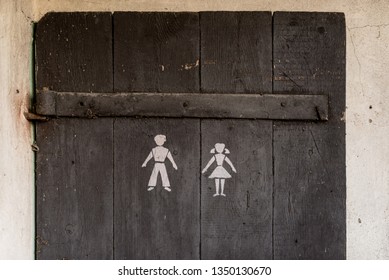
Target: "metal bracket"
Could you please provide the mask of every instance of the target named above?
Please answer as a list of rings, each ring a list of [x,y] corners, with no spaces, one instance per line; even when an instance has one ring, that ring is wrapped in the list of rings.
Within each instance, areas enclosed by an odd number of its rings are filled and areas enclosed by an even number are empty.
[[[24,112],[24,116],[28,121],[35,122],[35,121],[44,122],[49,121],[50,118],[45,116],[40,115],[30,112]]]
[[[253,119],[290,120],[323,121],[328,120],[328,96],[324,94],[318,94],[314,95],[289,93],[265,94],[261,93],[240,94],[232,93],[149,93],[144,92],[118,93],[96,93],[44,91],[37,93],[36,111],[39,115],[58,117],[73,117],[86,118],[109,117],[176,117],[199,118],[220,118]]]

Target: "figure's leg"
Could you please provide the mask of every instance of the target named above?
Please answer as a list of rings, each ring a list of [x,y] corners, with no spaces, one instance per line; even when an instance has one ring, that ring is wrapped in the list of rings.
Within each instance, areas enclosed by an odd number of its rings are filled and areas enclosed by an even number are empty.
[[[170,183],[167,172],[165,164],[161,164],[160,167],[160,172],[162,181],[162,185],[165,189],[166,190],[170,192],[171,191],[170,187]]]
[[[221,183],[221,194],[222,196],[226,196],[224,193],[224,191],[225,179],[220,179]]]
[[[149,187],[148,190],[149,191],[153,190],[157,183],[157,177],[159,172],[156,164],[155,164],[152,171],[148,184]]]
[[[219,187],[220,179],[216,178],[215,181],[215,183],[216,193],[212,196],[216,197],[214,196],[219,196]]]

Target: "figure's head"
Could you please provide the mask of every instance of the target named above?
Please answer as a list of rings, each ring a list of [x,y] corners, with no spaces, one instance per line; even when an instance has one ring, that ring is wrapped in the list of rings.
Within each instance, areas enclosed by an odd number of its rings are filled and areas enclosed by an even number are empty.
[[[166,136],[164,135],[156,135],[154,138],[155,143],[159,146],[162,146],[166,141]]]
[[[220,154],[225,153],[225,154],[229,154],[230,152],[229,150],[225,148],[225,144],[223,143],[216,143],[214,148],[210,151],[213,154],[217,153],[216,152]]]
[[[223,153],[223,152],[225,148],[225,144],[221,143],[216,143],[215,145],[215,149],[217,153]]]

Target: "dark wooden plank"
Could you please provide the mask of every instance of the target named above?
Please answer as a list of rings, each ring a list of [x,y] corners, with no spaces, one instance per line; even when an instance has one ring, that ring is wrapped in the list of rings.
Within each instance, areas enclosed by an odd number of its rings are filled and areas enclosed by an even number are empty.
[[[36,67],[37,89],[40,90],[45,88],[62,91],[74,91],[103,92],[112,91],[112,22],[110,13],[49,13],[42,18],[37,25],[36,32]]]
[[[143,119],[141,120],[117,120],[115,126],[115,230],[115,259],[199,259],[199,186],[199,132],[199,120],[161,119]],[[198,14],[188,13],[114,13],[115,91],[162,92],[199,92],[199,29]],[[167,136],[166,146],[172,151],[179,169],[175,171],[166,162],[172,185],[172,191],[168,192],[158,186],[151,193],[146,190],[153,162],[149,162],[147,168],[141,169],[142,163],[154,146],[153,137],[161,133]]]
[[[71,119],[59,119],[38,124],[37,141],[39,148],[37,155],[36,175],[37,195],[37,245],[36,258],[41,259],[112,259],[112,221],[113,185],[112,178],[113,174],[112,165],[113,141],[112,137],[113,133],[112,120],[106,119],[93,120]]]
[[[201,254],[203,259],[269,259],[272,255],[272,176],[271,121],[203,120],[201,126],[202,148],[202,167],[210,158],[209,151],[216,142],[224,142],[231,151],[231,159],[238,169],[238,173],[226,182],[226,197],[212,197],[214,181],[206,177],[202,177],[201,207]],[[233,13],[224,12],[216,13],[201,13],[201,92],[210,92],[253,93],[257,92],[270,93],[272,89],[271,82],[272,73],[271,56],[272,41],[271,34],[271,12]]]
[[[159,117],[184,117],[207,118],[229,118],[252,119],[273,119],[296,120],[328,120],[328,97],[324,95],[306,95],[238,94],[232,94],[222,93],[218,94],[172,93],[76,93],[50,92],[43,92],[37,94],[37,112],[42,115],[84,117],[136,116]]]
[[[122,119],[115,120],[115,163],[114,167],[115,187],[115,259],[198,259],[200,238],[199,226],[199,187],[200,153],[199,120],[177,119]],[[179,169],[175,171],[170,161],[166,159],[164,164],[166,168],[171,187],[171,192],[166,191],[162,186],[161,178],[158,177],[157,185],[152,191],[148,191],[148,182],[154,166],[154,159],[150,160],[145,168],[141,168],[143,163],[150,152],[156,145],[154,138],[157,134],[162,134],[168,137],[164,147],[168,148]]]
[[[136,91],[167,92],[196,92],[199,82],[199,22],[197,13],[151,13],[129,12],[115,12],[114,17],[114,53],[115,91],[119,92]]]
[[[111,259],[113,255],[113,174],[112,166],[113,144],[113,123],[112,119],[96,120],[61,119],[37,124],[36,129],[37,144],[40,148],[36,158],[37,170],[36,186],[37,190],[37,259]],[[37,90],[48,89],[56,91],[113,92],[112,65],[112,19],[110,13],[49,13],[37,24],[36,57]]]
[[[258,92],[258,89],[264,90],[264,93],[270,93],[272,85],[272,49],[271,26],[272,20],[270,12],[207,12],[200,13],[201,19],[201,62],[202,92],[222,92],[253,93]]]
[[[272,172],[272,122],[266,121],[224,120],[214,121],[203,120],[201,124],[202,160],[202,169],[206,166],[208,162],[215,154],[209,153],[216,143],[224,143],[231,153],[226,155],[231,161],[238,172],[233,172],[225,161],[223,165],[233,177],[225,180],[225,197],[221,196],[214,197],[215,191],[215,179],[208,178],[216,167],[216,162],[212,165],[202,178],[201,201],[202,212],[201,221],[201,243],[203,259],[272,259],[272,189],[273,185]]]
[[[290,91],[313,94],[329,93],[329,121],[324,123],[312,123],[276,122],[274,129],[274,174],[275,178],[274,219],[274,258],[279,259],[344,259],[346,255],[346,209],[345,199],[346,195],[345,172],[345,125],[343,117],[345,108],[345,23],[343,14],[335,13],[288,13],[280,12],[274,14],[274,92]]]

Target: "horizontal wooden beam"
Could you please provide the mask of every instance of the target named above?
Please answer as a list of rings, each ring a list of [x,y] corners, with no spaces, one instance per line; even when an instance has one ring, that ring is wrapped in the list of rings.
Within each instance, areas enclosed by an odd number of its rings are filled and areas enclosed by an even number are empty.
[[[200,118],[221,118],[254,119],[295,120],[307,120],[324,121],[328,119],[328,95],[275,94],[249,94],[215,93],[208,94],[202,93],[87,93],[65,92],[44,91],[37,94],[36,112],[40,115],[62,117],[79,117],[83,118],[104,117],[177,117]]]

